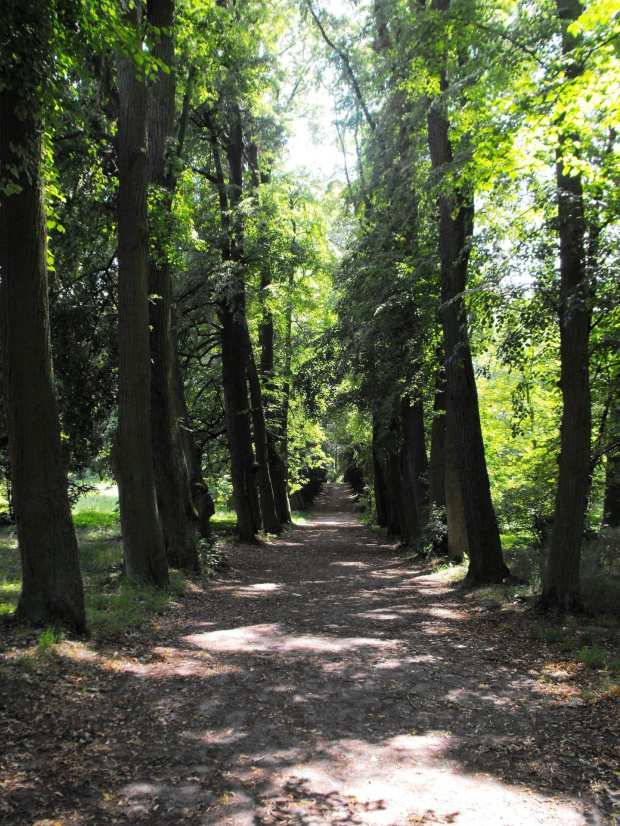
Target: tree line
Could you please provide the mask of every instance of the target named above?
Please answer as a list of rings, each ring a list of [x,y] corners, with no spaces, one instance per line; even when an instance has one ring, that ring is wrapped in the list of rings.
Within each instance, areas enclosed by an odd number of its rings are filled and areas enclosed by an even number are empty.
[[[93,2],[89,0],[6,0],[0,13],[0,293],[8,483],[24,573],[17,617],[36,624],[58,622],[83,631],[85,619],[77,544],[69,507],[76,479],[95,466],[118,480],[125,575],[166,588],[169,566],[196,573],[219,488],[229,478],[239,537],[252,543],[262,530],[276,535],[291,521],[290,492],[301,488],[329,453],[343,457],[351,481],[372,480],[371,506],[379,524],[428,552],[470,559],[466,581],[474,585],[509,579],[499,531],[518,525],[550,547],[540,605],[572,610],[580,608],[579,563],[584,533],[597,521],[616,526],[620,520],[617,298],[619,24],[610,0],[488,3],[481,0],[376,0],[367,6],[339,5],[337,14],[309,0],[271,4],[257,0]],[[344,185],[286,171],[283,161],[292,116],[314,85],[327,86],[334,100],[336,138],[343,151]],[[487,381],[501,400],[495,418],[479,392]]]
[[[229,470],[240,539],[253,542],[261,530],[276,534],[290,521],[289,487],[301,474],[318,442],[293,376],[311,354],[314,318],[325,316],[329,252],[322,238],[324,220],[310,185],[273,170],[283,146],[285,108],[278,99],[290,81],[279,76],[274,58],[292,11],[262,3],[175,4],[173,0],[126,3],[11,1],[3,5],[0,22],[1,171],[0,250],[4,388],[12,502],[23,569],[23,585],[16,616],[34,624],[60,622],[81,632],[85,627],[84,600],[66,476],[67,468],[78,474],[99,462],[112,471],[118,483],[125,575],[165,589],[169,567],[198,572],[200,541],[209,537],[213,498],[205,477],[206,462]],[[290,423],[299,423],[291,440]]]
[[[477,387],[483,368],[514,388],[502,415],[511,418],[512,433],[499,448],[504,455],[503,469],[525,450],[514,442],[531,438],[538,468],[529,465],[514,498],[521,498],[521,522],[549,546],[539,606],[573,610],[581,608],[579,576],[581,546],[589,523],[618,526],[618,340],[616,327],[618,211],[617,73],[619,52],[617,8],[608,2],[508,3],[376,0],[364,15],[332,15],[307,1],[308,12],[339,82],[339,136],[354,173],[348,178],[353,239],[340,265],[343,293],[336,336],[341,349],[340,374],[348,391],[342,402],[343,421],[356,426],[348,455],[373,482],[378,523],[422,547],[442,547],[454,559],[470,558],[466,582],[475,585],[509,580],[487,466]],[[536,445],[537,401],[542,381],[552,388],[555,421],[545,429],[545,443]],[[605,475],[604,495],[592,488],[601,475]],[[517,519],[505,512],[504,529]],[[507,500],[506,491],[496,490],[495,500]],[[496,474],[503,461],[492,456]]]

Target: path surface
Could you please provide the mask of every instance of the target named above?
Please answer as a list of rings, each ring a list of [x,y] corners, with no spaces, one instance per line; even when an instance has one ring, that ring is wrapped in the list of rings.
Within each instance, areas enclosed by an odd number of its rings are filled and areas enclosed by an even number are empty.
[[[403,826],[413,823],[503,826],[538,824],[577,826],[607,822],[589,802],[587,781],[575,755],[575,778],[567,778],[562,757],[584,724],[576,704],[550,697],[519,646],[509,654],[488,628],[494,616],[474,617],[459,593],[403,558],[380,535],[355,523],[352,498],[344,487],[332,485],[322,495],[310,523],[265,546],[232,548],[232,571],[211,585],[199,586],[160,622],[156,647],[137,636],[106,655],[86,652],[79,644],[65,643],[58,685],[65,698],[64,710],[44,721],[37,740],[24,740],[33,755],[34,781],[13,797],[10,824],[128,823],[257,826],[272,824],[365,824]],[[60,797],[45,797],[52,787]],[[476,631],[484,620],[487,633]]]

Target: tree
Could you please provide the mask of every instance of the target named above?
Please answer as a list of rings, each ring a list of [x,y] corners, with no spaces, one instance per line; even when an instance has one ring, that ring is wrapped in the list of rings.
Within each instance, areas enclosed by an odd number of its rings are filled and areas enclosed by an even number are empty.
[[[44,112],[50,103],[50,65],[53,61],[55,38],[62,39],[62,23],[54,3],[41,0],[26,5],[8,0],[0,13],[0,51],[4,58],[0,71],[0,263],[2,275],[0,294],[4,386],[14,508],[24,583],[15,618],[37,625],[59,623],[82,633],[86,624],[77,542],[70,512],[52,370],[47,289],[46,218],[43,179]]]
[[[174,154],[171,150],[175,115],[174,18],[174,0],[150,0],[146,8],[154,42],[150,55],[161,63],[148,90],[148,133],[149,175],[155,214],[151,226],[156,223],[158,231],[153,233],[152,252],[149,262],[148,290],[150,295],[151,395],[152,442],[158,509],[168,562],[174,567],[192,571],[200,570],[197,548],[197,518],[190,485],[190,476],[180,428],[183,401],[176,397],[180,389],[175,379],[174,359],[178,356],[174,340],[172,276],[169,256],[171,203],[176,182]]]
[[[474,206],[471,185],[465,182],[449,190],[447,180],[454,161],[446,99],[449,83],[445,53],[439,57],[439,85],[441,96],[430,101],[427,112],[429,150],[433,168],[438,174],[440,189],[437,199],[439,218],[439,246],[441,290],[441,314],[444,344],[447,394],[462,493],[470,561],[466,582],[473,584],[500,581],[510,574],[503,560],[499,532],[491,498],[479,414],[476,386],[468,334],[468,328],[463,296],[467,281],[467,270],[473,231]],[[449,19],[450,0],[437,0],[430,8],[441,19]]]
[[[548,566],[539,603],[546,607],[553,605],[567,611],[581,608],[579,589],[579,560],[590,482],[591,402],[589,371],[589,338],[591,318],[591,285],[587,276],[585,245],[586,228],[581,174],[573,168],[575,145],[579,139],[560,115],[558,119],[558,139],[556,172],[559,245],[560,299],[559,305],[561,374],[560,381],[563,403],[558,481]],[[566,60],[565,74],[568,80],[574,79],[581,71],[580,62],[571,55],[578,42],[568,28],[581,14],[580,0],[559,1],[556,7],[562,30],[562,53]]]
[[[119,354],[118,431],[114,461],[119,487],[120,510],[126,575],[164,588],[168,583],[168,569],[156,504],[151,435],[150,345],[149,340],[148,277],[149,240],[147,207],[148,187],[147,114],[147,96],[144,59],[140,31],[141,11],[137,4],[127,15],[127,41],[118,55],[117,66],[120,107],[117,140],[119,189],[118,194],[118,350]]]

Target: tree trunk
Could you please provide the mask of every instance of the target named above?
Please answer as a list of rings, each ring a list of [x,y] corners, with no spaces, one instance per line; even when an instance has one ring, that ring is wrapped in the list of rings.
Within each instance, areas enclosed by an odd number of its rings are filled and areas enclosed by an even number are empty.
[[[183,570],[198,572],[200,568],[196,538],[198,525],[190,484],[190,476],[179,423],[182,415],[182,406],[177,401],[177,387],[174,376],[175,349],[173,345],[172,310],[172,288],[168,263],[157,264],[151,260],[149,267],[149,292],[162,297],[150,303],[151,339],[151,425],[156,493],[166,555],[170,565]]]
[[[463,293],[465,289],[470,245],[473,231],[473,194],[457,188],[451,195],[445,191],[446,181],[438,197],[441,294],[442,305],[441,314],[446,362],[446,384],[457,449],[457,461],[462,490],[470,559],[466,583],[473,584],[501,582],[510,572],[503,560],[499,531],[491,499],[479,413],[477,392],[472,361]],[[450,171],[453,160],[445,103],[438,97],[430,103],[427,114],[428,142],[433,169],[439,172],[441,179]],[[447,11],[451,0],[438,0],[433,4],[437,10]],[[441,89],[444,93],[448,87],[446,75],[442,72]]]
[[[278,518],[270,473],[268,454],[268,444],[264,410],[259,376],[255,361],[252,344],[246,327],[246,369],[250,391],[255,448],[258,466],[257,475],[263,524],[265,531],[274,534],[281,533],[282,527]]]
[[[226,427],[231,463],[231,477],[239,537],[243,541],[254,542],[262,526],[256,482],[257,465],[253,454],[250,411],[246,371],[247,349],[247,326],[244,276],[241,264],[243,256],[243,219],[238,210],[243,190],[243,131],[239,106],[233,103],[226,149],[229,169],[229,181],[226,185],[220,154],[219,140],[213,116],[206,115],[216,176],[222,231],[222,261],[231,265],[224,294],[218,303],[222,346],[222,376]]]
[[[449,555],[446,503],[446,401],[445,382],[442,369],[437,373],[433,411],[433,420],[431,428],[431,438],[429,468],[429,498],[434,520],[441,518],[446,529],[439,534],[439,529],[433,539],[435,553]]]
[[[589,288],[585,264],[585,222],[581,173],[565,169],[564,158],[567,145],[574,145],[575,136],[563,131],[560,121],[556,168],[559,236],[560,298],[559,308],[562,411],[558,481],[548,563],[539,604],[545,608],[552,606],[565,610],[579,610],[581,606],[579,579],[580,555],[590,482],[591,405],[589,375],[589,335],[591,314]],[[563,55],[569,55],[576,43],[566,27],[581,14],[581,4],[576,0],[568,0],[557,6],[563,32]],[[565,74],[572,79],[582,71],[577,65],[570,65]]]
[[[400,463],[400,457],[395,453],[391,453],[387,458],[385,464],[385,471],[387,498],[387,534],[396,536],[401,535],[403,528],[401,524],[402,506],[402,483]]]
[[[291,509],[288,496],[289,484],[289,457],[288,446],[289,442],[288,429],[290,398],[292,378],[292,336],[294,271],[290,269],[288,281],[288,296],[285,321],[284,362],[284,368],[283,373],[284,379],[281,390],[281,401],[279,410],[274,411],[274,430],[277,434],[275,449],[277,456],[275,463],[276,472],[275,493],[278,511],[284,522],[292,522]]]
[[[406,449],[404,446],[399,457],[398,466],[395,462],[394,471],[398,470],[400,474],[400,498],[398,503],[399,513],[399,520],[401,528],[401,536],[406,542],[420,538],[420,524],[418,520],[413,487]]]
[[[455,439],[450,415],[448,411],[445,417],[445,501],[446,509],[448,557],[456,562],[460,562],[468,552],[467,531],[463,503],[463,498],[457,464]]]
[[[291,522],[291,516],[287,485],[288,473],[281,452],[282,435],[279,431],[279,417],[276,408],[276,393],[274,355],[274,329],[273,314],[269,306],[269,290],[272,280],[268,262],[261,266],[260,300],[262,307],[262,318],[259,326],[260,376],[256,371],[252,348],[250,343],[250,359],[248,363],[248,377],[254,413],[253,417],[258,463],[263,464],[259,454],[263,454],[262,439],[263,430],[266,447],[266,473],[259,470],[259,487],[261,491],[261,504],[266,530],[273,532],[267,524],[278,525],[279,533],[283,524]],[[258,203],[258,191],[261,183],[270,183],[270,174],[260,172],[258,145],[254,140],[247,146],[251,173],[252,189]]]
[[[603,524],[610,527],[615,528],[620,527],[620,454],[615,453],[607,457],[606,470]]]
[[[260,511],[256,487],[256,476],[257,466],[252,449],[250,410],[246,378],[245,340],[246,332],[237,303],[232,297],[219,308],[222,328],[222,373],[224,393],[226,426],[231,462],[231,477],[239,537],[242,541],[253,542],[261,528]]]
[[[23,580],[16,618],[37,626],[57,623],[82,633],[86,625],[83,590],[76,539],[67,492],[67,480],[62,457],[60,427],[53,383],[47,287],[46,215],[41,177],[43,122],[27,111],[34,103],[10,86],[11,78],[5,75],[0,79],[5,85],[0,92],[0,170],[19,169],[19,177],[10,179],[21,189],[8,196],[0,187],[0,267],[2,274],[0,292],[4,386],[12,491]]]
[[[153,452],[157,502],[168,563],[176,568],[198,572],[200,568],[196,542],[197,519],[192,500],[189,476],[179,424],[181,412],[176,396],[177,388],[174,378],[175,349],[173,344],[172,315],[173,298],[170,263],[167,259],[167,232],[163,230],[154,233],[151,258],[149,262],[149,294],[156,297],[150,301],[151,349],[151,415]],[[148,0],[148,22],[161,31],[152,54],[172,69],[169,73],[159,70],[149,90],[148,115],[149,181],[154,188],[156,227],[165,226],[170,213],[175,179],[168,169],[170,160],[169,145],[174,127],[175,101],[174,43],[172,33],[174,22],[174,0]]]
[[[146,84],[133,59],[121,54],[118,59],[118,83],[120,104],[117,140],[119,176],[118,207],[118,257],[119,265],[118,288],[119,410],[117,463],[121,520],[126,576],[161,586],[168,585],[168,569],[156,504],[151,438],[150,359],[148,292],[148,264],[149,242],[147,208],[148,181]],[[126,16],[137,28],[140,23],[140,6],[138,5]]]
[[[278,411],[276,405],[274,326],[273,316],[267,300],[263,300],[263,313],[259,331],[259,337],[261,349],[260,371],[267,401],[267,408],[265,412],[267,443],[269,467],[277,515],[281,524],[291,523],[291,514],[288,493],[288,469],[285,457],[286,434],[288,414],[288,398],[282,400]],[[264,268],[261,277],[261,295],[265,294],[271,284],[271,278],[268,269]],[[287,349],[284,362],[291,359]],[[286,340],[290,342],[290,330]]]
[[[372,449],[375,506],[377,518],[377,522],[380,527],[388,527],[389,521],[389,512],[387,486],[380,456],[380,449],[378,443],[378,425],[375,417],[373,424]]]
[[[445,381],[443,375],[443,368],[437,374],[433,411],[433,420],[431,428],[431,437],[429,467],[429,489],[428,493],[431,504],[440,508],[445,507],[445,453],[446,431],[446,400]]]
[[[426,452],[423,403],[418,398],[412,406],[409,396],[405,396],[401,403],[402,425],[404,441],[406,450],[406,465],[411,485],[411,492],[415,509],[418,532],[424,529],[428,519],[428,462]]]
[[[201,538],[208,539],[211,535],[210,519],[215,512],[215,506],[208,487],[203,477],[202,468],[202,453],[194,438],[184,390],[178,351],[176,331],[176,326],[172,326],[172,336],[174,349],[173,370],[176,389],[176,397],[180,400],[182,424],[180,429],[186,464],[188,468],[190,488],[193,506],[198,523],[198,531]]]

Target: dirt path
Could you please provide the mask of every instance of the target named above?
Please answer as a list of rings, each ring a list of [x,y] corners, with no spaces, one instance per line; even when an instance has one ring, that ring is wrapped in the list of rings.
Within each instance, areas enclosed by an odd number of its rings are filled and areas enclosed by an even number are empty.
[[[342,486],[331,486],[323,493],[309,525],[288,531],[282,538],[259,549],[240,545],[231,551],[232,571],[213,584],[195,587],[160,623],[157,642],[143,636],[128,637],[113,651],[96,652],[80,643],[63,643],[53,686],[21,685],[18,705],[6,702],[12,747],[6,758],[19,782],[6,785],[0,815],[2,824],[106,824],[140,822],[165,825],[370,824],[390,826],[445,823],[502,825],[613,823],[610,807],[605,815],[592,803],[588,753],[578,750],[585,736],[597,755],[617,753],[616,728],[592,732],[592,710],[574,699],[569,679],[544,680],[545,664],[515,627],[509,640],[499,615],[473,611],[461,594],[397,554],[393,545],[355,522],[352,499]]]

